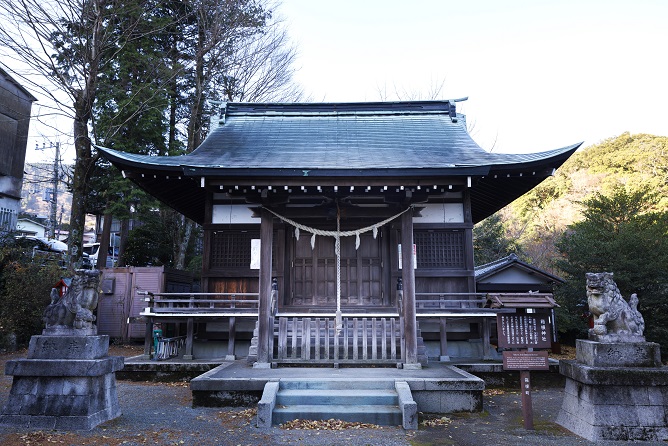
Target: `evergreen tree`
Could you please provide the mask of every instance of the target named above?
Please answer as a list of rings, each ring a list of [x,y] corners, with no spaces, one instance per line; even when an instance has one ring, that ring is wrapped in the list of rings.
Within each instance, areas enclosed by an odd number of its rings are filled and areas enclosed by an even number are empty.
[[[587,328],[586,321],[582,316],[588,311],[585,284],[585,273],[590,272],[613,272],[615,281],[626,300],[633,293],[637,293],[640,301],[639,308],[646,321],[646,336],[648,340],[664,344],[664,352],[668,346],[668,211],[656,209],[661,198],[658,194],[644,190],[634,191],[618,186],[608,197],[599,193],[582,202],[584,219],[572,225],[558,241],[557,247],[562,256],[558,264],[567,282],[556,294],[561,307],[559,311],[559,330],[573,336],[584,336]]]
[[[475,265],[482,265],[499,259],[512,253],[519,254],[520,248],[516,241],[508,237],[500,214],[495,213],[474,226],[473,231],[474,255]]]
[[[190,152],[200,144],[208,132],[209,116],[218,112],[214,106],[217,100],[231,100],[296,99],[299,92],[292,87],[291,78],[295,51],[289,45],[267,2],[263,0],[202,0],[157,2],[144,15],[147,19],[138,24],[133,18],[134,9],[119,9],[119,15],[128,14],[128,18],[121,17],[114,29],[117,34],[130,36],[100,77],[95,112],[95,135],[100,145],[127,152],[155,155],[176,155]],[[97,194],[91,194],[89,202],[97,204],[96,212],[122,219],[122,231],[126,229],[131,207],[143,211],[148,221],[159,206],[163,227],[171,242],[171,259],[160,256],[160,263],[183,269],[190,260],[185,256],[192,247],[192,234],[196,229],[194,224],[172,210],[155,204],[101,160],[98,164]],[[133,262],[152,257],[135,252],[144,243],[134,243]],[[125,23],[132,23],[132,30],[125,29]],[[145,239],[145,232],[136,236]]]

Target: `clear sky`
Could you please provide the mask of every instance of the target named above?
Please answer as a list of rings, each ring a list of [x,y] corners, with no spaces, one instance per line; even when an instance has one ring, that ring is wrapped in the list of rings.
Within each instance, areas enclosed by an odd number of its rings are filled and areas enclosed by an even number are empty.
[[[466,114],[473,137],[483,148],[497,152],[522,153],[554,149],[582,141],[589,145],[624,132],[668,135],[668,0],[411,0],[283,0],[278,10],[299,53],[297,79],[312,101],[369,101],[426,98],[434,87],[444,83],[439,99],[469,97],[468,101],[458,104],[458,110]],[[34,152],[34,143],[43,139],[35,132],[54,133],[35,128],[29,143],[29,152]],[[31,161],[54,156],[41,151],[42,155],[28,154]]]
[[[435,85],[444,82],[441,99],[470,97],[457,108],[466,114],[474,138],[484,149],[499,152],[533,152],[557,148],[581,141],[588,145],[625,132],[668,135],[668,0],[411,0],[282,0],[281,13],[300,54],[298,80],[314,101],[357,101],[396,100],[395,90],[400,92],[400,99],[424,98]]]

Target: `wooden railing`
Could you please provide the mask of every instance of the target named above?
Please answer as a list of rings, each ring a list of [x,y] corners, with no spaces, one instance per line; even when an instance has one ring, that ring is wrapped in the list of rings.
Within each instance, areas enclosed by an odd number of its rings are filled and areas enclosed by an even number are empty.
[[[382,363],[393,364],[401,361],[403,356],[403,326],[399,318],[371,317],[373,318],[343,317],[341,329],[337,332],[335,318],[327,317],[279,317],[274,336],[277,341],[274,350],[274,363]]]
[[[486,294],[482,293],[416,293],[416,310],[418,313],[423,312],[436,311],[441,310],[457,312],[464,312],[472,310],[480,310],[484,309],[486,301]]]
[[[236,314],[257,314],[259,302],[259,293],[154,293],[146,291],[137,291],[137,294],[147,296],[146,300],[149,304],[152,313],[164,315],[167,314],[198,314],[223,313]]]

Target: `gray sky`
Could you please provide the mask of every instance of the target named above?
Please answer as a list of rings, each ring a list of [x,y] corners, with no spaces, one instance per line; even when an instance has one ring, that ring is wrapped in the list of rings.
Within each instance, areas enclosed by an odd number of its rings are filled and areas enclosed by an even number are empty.
[[[668,1],[662,0],[457,0],[335,0],[282,0],[281,13],[300,52],[298,80],[315,101],[372,101],[382,99],[396,100],[395,89],[405,98],[424,96],[433,86],[445,81],[440,99],[470,97],[457,108],[466,114],[474,138],[484,149],[505,152],[532,152],[553,149],[584,140],[586,145],[626,132],[668,135],[668,86]]]
[[[413,0],[283,0],[278,12],[283,17],[291,37],[299,52],[297,80],[314,101],[368,101],[424,98],[435,86],[444,83],[439,99],[469,97],[468,101],[458,104],[458,110],[466,114],[474,139],[486,150],[511,153],[535,152],[557,148],[581,141],[588,145],[627,131],[668,136],[668,115],[665,110],[668,99],[668,24],[668,0]],[[28,161],[53,160],[52,152],[34,152],[35,142],[58,138],[67,150],[68,140],[51,129],[31,124]]]

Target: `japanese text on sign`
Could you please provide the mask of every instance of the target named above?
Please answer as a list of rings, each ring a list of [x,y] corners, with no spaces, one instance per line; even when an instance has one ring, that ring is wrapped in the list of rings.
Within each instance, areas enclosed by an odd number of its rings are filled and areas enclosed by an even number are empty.
[[[499,348],[551,348],[550,326],[547,314],[497,314],[497,324],[498,344]]]
[[[520,351],[503,351],[503,370],[549,370],[548,354],[547,351],[536,351],[532,352]]]

